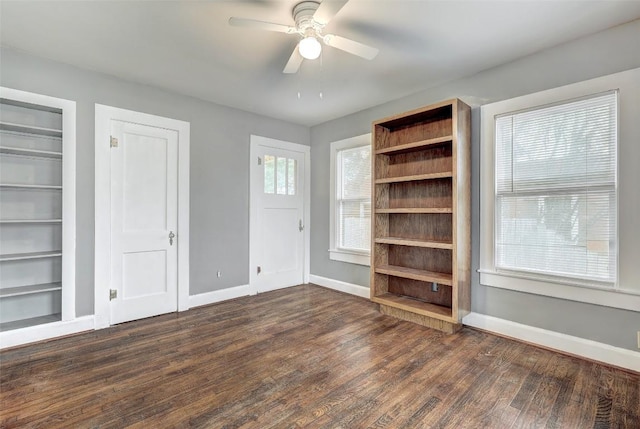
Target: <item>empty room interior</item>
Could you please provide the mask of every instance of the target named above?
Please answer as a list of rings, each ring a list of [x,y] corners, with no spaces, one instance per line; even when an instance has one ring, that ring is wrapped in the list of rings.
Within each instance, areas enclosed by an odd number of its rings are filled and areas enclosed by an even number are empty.
[[[640,0],[464,0],[28,1],[0,0],[0,428],[617,428],[640,429]]]

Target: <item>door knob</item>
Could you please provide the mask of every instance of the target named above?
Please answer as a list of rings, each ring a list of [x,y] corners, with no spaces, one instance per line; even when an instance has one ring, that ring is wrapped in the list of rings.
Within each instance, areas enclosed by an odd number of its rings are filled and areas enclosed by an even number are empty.
[[[170,245],[173,245],[173,240],[175,237],[175,235],[173,231],[170,231],[169,235],[169,239]]]

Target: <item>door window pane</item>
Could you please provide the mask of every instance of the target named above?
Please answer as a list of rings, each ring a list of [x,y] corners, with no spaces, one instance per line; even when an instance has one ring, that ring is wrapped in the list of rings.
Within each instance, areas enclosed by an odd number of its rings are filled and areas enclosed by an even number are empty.
[[[265,155],[264,160],[264,193],[269,194],[275,194],[275,157],[270,155]]]
[[[287,162],[288,171],[287,172],[287,195],[295,195],[296,193],[297,162],[293,159],[288,159]]]
[[[276,163],[276,180],[277,186],[276,193],[280,195],[286,195],[287,180],[286,179],[287,168],[286,167],[287,163],[287,159],[278,157]]]

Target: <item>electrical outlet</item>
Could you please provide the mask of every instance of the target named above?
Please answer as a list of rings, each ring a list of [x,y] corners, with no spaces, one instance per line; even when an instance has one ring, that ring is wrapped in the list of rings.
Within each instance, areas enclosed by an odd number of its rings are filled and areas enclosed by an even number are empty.
[[[217,271],[217,277],[220,278],[221,278],[221,271]]]
[[[639,350],[640,348],[640,331],[638,331],[637,334],[637,344]]]

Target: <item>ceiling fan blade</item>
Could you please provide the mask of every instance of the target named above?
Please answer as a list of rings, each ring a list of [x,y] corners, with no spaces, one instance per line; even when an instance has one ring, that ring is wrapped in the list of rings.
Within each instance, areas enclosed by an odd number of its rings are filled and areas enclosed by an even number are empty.
[[[317,22],[322,25],[326,25],[342,8],[349,0],[325,0],[320,3],[320,5],[313,15],[313,19]]]
[[[379,51],[377,48],[374,48],[356,41],[339,36],[330,34],[324,36],[323,41],[328,45],[360,57],[370,60],[376,57]]]
[[[243,18],[231,17],[228,21],[230,25],[238,27],[243,27],[264,30],[270,31],[279,32],[290,34],[296,33],[296,29],[297,28],[285,25]]]
[[[292,74],[297,72],[303,60],[302,56],[299,52],[298,45],[296,45],[293,52],[288,61],[282,73],[288,74]]]

